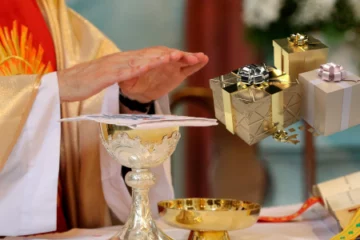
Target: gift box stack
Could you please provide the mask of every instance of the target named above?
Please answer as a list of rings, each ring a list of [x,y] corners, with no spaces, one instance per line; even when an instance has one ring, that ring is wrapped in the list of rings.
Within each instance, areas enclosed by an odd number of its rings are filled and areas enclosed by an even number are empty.
[[[250,145],[254,144],[269,136],[281,142],[298,144],[294,127],[285,132],[286,128],[302,119],[309,123],[314,133],[326,136],[360,124],[360,111],[356,111],[356,104],[360,99],[360,78],[350,73],[342,66],[332,63],[328,63],[328,47],[313,37],[300,34],[293,34],[287,38],[273,40],[274,56],[274,68],[263,64],[251,64],[210,80],[210,86],[213,92],[216,118],[225,125],[230,132],[237,135]]]

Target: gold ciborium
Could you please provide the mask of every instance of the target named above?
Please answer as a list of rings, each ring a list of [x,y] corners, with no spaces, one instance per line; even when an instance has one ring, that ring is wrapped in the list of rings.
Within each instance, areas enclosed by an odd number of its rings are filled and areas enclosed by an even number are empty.
[[[132,188],[132,202],[131,211],[128,219],[121,230],[113,239],[130,240],[165,240],[172,239],[165,235],[156,225],[152,218],[151,213],[148,194],[151,186],[155,184],[155,178],[149,169],[160,165],[172,155],[180,138],[179,128],[177,127],[155,129],[135,130],[124,127],[111,124],[100,123],[101,135],[101,139],[103,144],[111,156],[122,165],[132,169],[125,177],[125,181],[128,186]]]
[[[174,227],[191,230],[188,240],[230,240],[228,231],[244,229],[253,225],[257,222],[261,207],[259,204],[236,200],[226,199],[193,198],[194,199],[179,199],[159,202],[158,207],[160,215],[166,223]]]

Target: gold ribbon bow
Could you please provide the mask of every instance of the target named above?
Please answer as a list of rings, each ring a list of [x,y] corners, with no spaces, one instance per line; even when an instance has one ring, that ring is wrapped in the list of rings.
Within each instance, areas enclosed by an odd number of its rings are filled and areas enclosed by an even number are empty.
[[[303,35],[303,34],[298,33],[296,34],[291,34],[289,38],[288,36],[288,41],[292,43],[297,46],[303,46],[307,44],[308,44],[309,40],[308,36],[307,35]]]
[[[273,139],[279,142],[284,143],[291,143],[295,145],[299,143],[300,142],[297,138],[298,134],[293,134],[289,136],[288,132],[282,129],[280,131],[277,126],[278,124],[276,123],[274,124],[270,124],[270,128],[269,126],[264,126],[264,130],[272,134]]]

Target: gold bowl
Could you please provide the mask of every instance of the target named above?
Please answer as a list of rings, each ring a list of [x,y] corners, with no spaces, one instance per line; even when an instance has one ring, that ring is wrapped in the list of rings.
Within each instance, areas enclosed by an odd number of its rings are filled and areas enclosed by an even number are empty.
[[[161,217],[166,223],[174,227],[178,228],[191,230],[189,237],[189,240],[229,240],[228,230],[229,231],[244,229],[250,227],[256,223],[258,219],[261,207],[259,204],[243,201],[228,199],[200,198],[191,198],[189,199],[178,199],[166,201],[162,201],[158,203],[158,210]]]

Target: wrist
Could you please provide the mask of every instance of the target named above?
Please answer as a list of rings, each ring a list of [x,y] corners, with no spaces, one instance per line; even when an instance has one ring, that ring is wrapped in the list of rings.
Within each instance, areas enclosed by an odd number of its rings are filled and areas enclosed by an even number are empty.
[[[129,110],[133,112],[145,113],[149,113],[150,109],[154,106],[154,101],[148,100],[144,98],[139,98],[131,96],[131,97],[125,94],[120,90],[119,95],[119,100],[121,105],[127,108],[127,110]]]
[[[152,102],[154,100],[145,97],[138,94],[133,94],[125,92],[120,89],[120,94],[126,98],[131,100],[134,101],[139,102],[141,104],[147,104]]]

